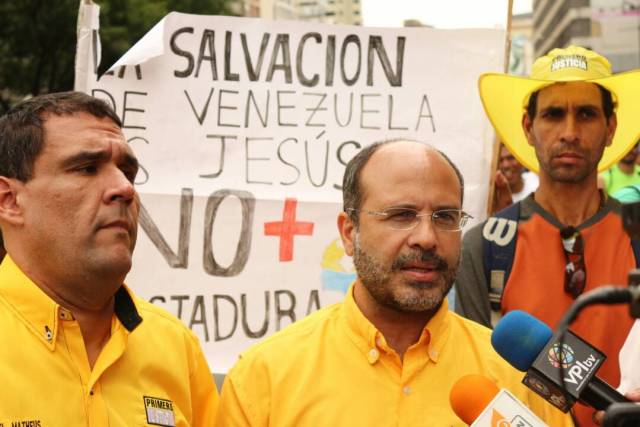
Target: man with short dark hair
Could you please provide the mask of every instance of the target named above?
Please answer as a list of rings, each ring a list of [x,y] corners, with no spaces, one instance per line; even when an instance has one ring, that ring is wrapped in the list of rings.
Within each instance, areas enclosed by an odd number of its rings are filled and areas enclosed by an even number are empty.
[[[136,426],[145,425],[176,426],[213,426],[217,404],[217,392],[196,336],[170,314],[135,296],[122,282],[130,269],[136,240],[139,202],[134,185],[138,162],[122,133],[120,119],[106,103],[81,93],[67,92],[35,97],[18,105],[0,119],[0,227],[7,253],[0,267],[0,379],[0,425]]]
[[[490,330],[449,312],[445,296],[452,286],[459,259],[461,229],[469,216],[462,210],[463,190],[462,177],[449,159],[429,146],[404,139],[373,144],[362,150],[347,165],[343,181],[343,211],[338,214],[337,224],[346,253],[353,257],[357,275],[343,302],[322,309],[280,331],[243,353],[226,377],[222,390],[218,424],[225,426],[279,427],[358,426],[465,426],[449,406],[449,391],[459,378],[468,374],[481,374],[510,390],[553,426],[571,425],[569,419],[520,384],[522,374],[512,368],[493,351],[489,341]]]
[[[513,203],[523,199],[536,189],[538,185],[538,177],[534,173],[525,170],[523,166],[503,144],[500,150],[498,165],[499,170],[505,177],[510,187]]]
[[[495,189],[493,199],[493,205],[491,209],[491,213],[497,212],[514,203],[523,199],[536,189],[538,185],[538,179],[537,175],[530,171],[526,171],[524,167],[508,149],[507,147],[501,144],[498,159],[498,168],[495,174],[494,181]]]
[[[485,109],[502,141],[528,169],[539,172],[539,187],[532,195],[473,228],[464,237],[461,266],[456,282],[456,310],[461,314],[489,327],[503,313],[517,309],[526,311],[554,328],[567,308],[583,293],[606,284],[626,284],[628,271],[638,264],[630,239],[623,231],[619,204],[597,188],[597,173],[615,161],[637,141],[640,110],[640,72],[612,75],[609,61],[595,52],[575,46],[564,49],[555,49],[534,62],[531,79],[500,74],[484,74],[480,79],[480,91]],[[595,306],[583,312],[571,329],[609,356],[599,372],[601,377],[615,386],[619,383],[618,354],[633,322],[624,306]],[[576,413],[581,426],[592,425],[592,409],[577,404]]]

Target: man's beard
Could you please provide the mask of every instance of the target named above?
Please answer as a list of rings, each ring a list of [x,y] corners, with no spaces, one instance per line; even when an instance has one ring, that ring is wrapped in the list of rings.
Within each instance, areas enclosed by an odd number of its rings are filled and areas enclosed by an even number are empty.
[[[577,149],[571,146],[563,145],[554,149],[553,152],[549,153],[548,163],[539,162],[541,169],[544,169],[553,181],[568,184],[576,184],[581,183],[595,171],[599,161],[602,157],[604,150],[604,142],[600,153],[594,157],[589,151],[581,149]],[[560,153],[567,150],[576,151],[582,156],[585,161],[584,165],[578,168],[562,167],[556,167],[552,166],[553,159]],[[536,151],[536,155],[540,161],[541,158]]]
[[[378,304],[396,311],[406,313],[429,312],[436,312],[453,285],[459,263],[459,259],[453,267],[448,264],[446,260],[433,252],[420,249],[415,250],[408,254],[399,254],[390,267],[383,266],[380,262],[363,250],[360,245],[358,232],[355,235],[353,261],[360,281]],[[412,281],[402,280],[399,274],[406,265],[417,262],[424,262],[433,263],[439,275],[435,282]],[[393,287],[394,278],[398,286]],[[430,292],[437,288],[440,292]]]

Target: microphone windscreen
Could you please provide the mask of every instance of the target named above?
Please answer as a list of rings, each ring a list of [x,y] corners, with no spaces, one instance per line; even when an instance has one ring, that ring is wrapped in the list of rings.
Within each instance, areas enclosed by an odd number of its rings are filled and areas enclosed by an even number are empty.
[[[551,338],[553,334],[552,330],[544,323],[526,312],[518,310],[514,310],[509,312],[499,321],[491,335],[491,342],[493,347],[499,355],[517,369],[524,372],[529,369],[539,354]]]
[[[494,397],[500,392],[494,382],[484,376],[476,374],[472,374],[461,377],[453,386],[450,392],[450,404],[453,410],[459,418],[467,424],[472,424],[489,404]]]

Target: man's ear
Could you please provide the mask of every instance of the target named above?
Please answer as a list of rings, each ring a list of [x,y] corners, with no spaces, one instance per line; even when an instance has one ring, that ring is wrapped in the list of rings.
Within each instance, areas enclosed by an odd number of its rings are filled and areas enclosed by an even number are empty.
[[[524,132],[527,139],[528,144],[532,146],[534,145],[533,140],[534,142],[532,131],[533,121],[527,112],[522,117],[522,127]]]
[[[337,221],[338,228],[345,252],[349,256],[353,256],[354,250],[355,226],[352,219],[344,212],[340,212]]]
[[[0,221],[15,225],[19,225],[23,223],[22,210],[18,202],[18,192],[22,186],[18,180],[0,176]]]

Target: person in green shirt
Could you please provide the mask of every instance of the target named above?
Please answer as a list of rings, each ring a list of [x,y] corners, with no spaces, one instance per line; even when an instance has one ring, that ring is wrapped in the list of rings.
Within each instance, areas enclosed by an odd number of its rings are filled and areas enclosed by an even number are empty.
[[[636,144],[632,150],[628,153],[615,165],[601,174],[600,179],[601,187],[610,195],[615,197],[614,194],[619,190],[625,187],[636,184],[640,184],[640,166],[636,164],[636,159],[638,155],[638,144]]]

